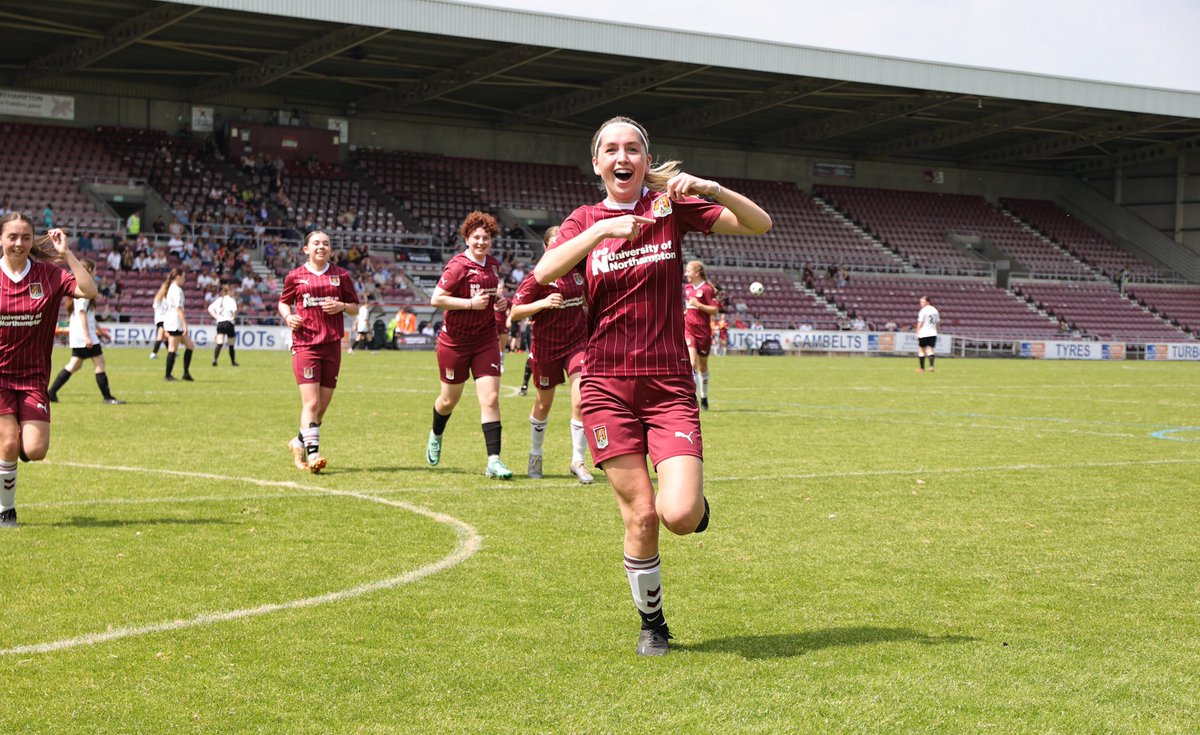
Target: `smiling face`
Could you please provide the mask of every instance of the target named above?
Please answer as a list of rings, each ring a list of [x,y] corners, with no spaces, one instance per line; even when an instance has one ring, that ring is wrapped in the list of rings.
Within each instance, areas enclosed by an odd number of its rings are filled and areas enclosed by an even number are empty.
[[[477,227],[469,233],[466,238],[467,250],[468,254],[476,261],[482,261],[490,252],[492,245],[492,236],[490,232],[483,227]]]
[[[7,259],[11,265],[23,267],[33,247],[33,226],[21,219],[14,219],[5,223],[0,231],[0,243],[3,249],[3,257]]]
[[[303,252],[307,255],[309,263],[318,268],[322,268],[328,263],[332,251],[329,237],[326,233],[319,231],[315,231],[308,236],[305,243]]]
[[[593,171],[601,178],[609,198],[616,202],[626,203],[635,202],[641,195],[646,172],[651,160],[640,132],[630,124],[614,123],[607,126],[601,131],[593,161]]]

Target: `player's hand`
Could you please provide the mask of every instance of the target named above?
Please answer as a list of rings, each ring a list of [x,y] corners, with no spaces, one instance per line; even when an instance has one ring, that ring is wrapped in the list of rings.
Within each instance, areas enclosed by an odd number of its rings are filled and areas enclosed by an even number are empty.
[[[701,306],[701,303],[694,297],[689,297],[687,301],[688,306],[693,308],[697,308]]]
[[[721,189],[720,185],[716,182],[699,178],[687,173],[680,173],[670,179],[667,184],[666,192],[671,199],[678,201],[689,195],[713,197],[720,193]]]
[[[286,317],[285,322],[290,329],[295,330],[302,326],[304,320],[298,315],[293,313]]]
[[[345,303],[332,299],[328,299],[321,302],[320,307],[325,314],[337,314],[345,311]]]
[[[605,226],[605,238],[624,239],[632,241],[639,237],[643,228],[654,223],[655,219],[633,214],[602,220],[601,224]]]
[[[47,235],[56,253],[62,255],[66,253],[68,242],[68,237],[65,231],[59,228],[54,228],[47,231]]]
[[[563,304],[563,297],[561,293],[551,293],[545,300],[546,308],[557,309],[561,309]]]
[[[493,306],[496,311],[504,311],[507,307],[508,301],[506,297],[497,295]]]
[[[93,340],[89,339],[85,343],[87,348],[91,349],[94,345]]]
[[[485,309],[491,298],[490,294],[483,292],[479,292],[469,299],[470,304],[469,309],[473,311]]]

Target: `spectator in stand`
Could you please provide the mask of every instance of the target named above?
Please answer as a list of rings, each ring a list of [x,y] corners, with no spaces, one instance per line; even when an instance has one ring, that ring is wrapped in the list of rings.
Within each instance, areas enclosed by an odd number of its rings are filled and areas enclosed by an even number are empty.
[[[114,271],[120,271],[122,264],[121,253],[119,249],[113,248],[115,249],[110,250],[106,257],[106,261],[109,268]]]
[[[800,332],[811,332],[814,330],[814,326],[812,322],[807,319],[800,324],[799,329]]]
[[[54,223],[55,215],[52,204],[48,202],[43,211],[43,220],[44,228],[48,231],[54,227]]]
[[[854,314],[852,315],[851,330],[854,331],[859,332],[867,330],[867,324],[861,316]]]
[[[160,214],[152,224],[151,227],[152,232],[158,235],[165,234],[167,227],[162,214]]]
[[[526,273],[524,265],[520,262],[515,262],[508,280],[511,283],[518,286],[525,278]]]
[[[171,240],[178,240],[181,244],[183,239],[186,229],[182,221],[177,218],[174,218],[168,227],[168,231]]]
[[[126,231],[129,236],[136,237],[141,233],[141,219],[139,211],[133,211],[126,220]]]
[[[849,282],[849,273],[844,267],[839,269],[836,282],[839,289],[845,288]]]
[[[899,329],[897,323],[893,320],[889,319],[884,325],[883,329],[887,332],[895,332]]]
[[[347,210],[338,215],[337,220],[338,224],[344,228],[351,229],[356,225],[357,216],[354,210]]]
[[[12,210],[12,205],[9,196],[5,196],[1,202],[0,200],[0,217],[9,214]]]

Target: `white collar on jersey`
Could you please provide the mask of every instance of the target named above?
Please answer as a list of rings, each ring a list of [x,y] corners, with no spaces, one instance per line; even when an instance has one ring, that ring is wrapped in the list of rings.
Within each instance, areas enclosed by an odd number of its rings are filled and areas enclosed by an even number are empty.
[[[24,269],[19,273],[14,273],[10,271],[6,262],[0,257],[0,270],[2,270],[6,276],[15,283],[20,283],[30,271],[32,266],[32,259],[27,259]]]
[[[463,251],[463,255],[472,262],[482,267],[486,264],[486,255],[483,260],[476,260],[471,254],[468,250]]]
[[[643,186],[641,196],[638,201],[629,203],[615,202],[606,196],[606,198],[603,203],[606,208],[628,211],[634,210],[641,198],[646,196],[649,191],[648,187]]]
[[[327,262],[325,268],[320,271],[315,271],[309,262],[304,262],[304,267],[310,271],[314,275],[319,276],[324,274],[328,271],[331,264]]]

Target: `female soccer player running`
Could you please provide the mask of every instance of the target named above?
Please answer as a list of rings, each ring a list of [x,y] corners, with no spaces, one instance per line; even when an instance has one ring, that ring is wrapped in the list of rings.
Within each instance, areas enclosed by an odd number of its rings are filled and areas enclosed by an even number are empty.
[[[447,263],[430,300],[431,305],[446,312],[436,349],[441,389],[433,408],[433,422],[427,445],[426,460],[432,467],[439,464],[445,427],[460,399],[469,373],[474,377],[488,459],[485,470],[485,476],[511,480],[512,473],[501,460],[501,419],[498,396],[501,364],[495,313],[506,309],[507,301],[497,294],[499,261],[490,255],[493,239],[499,232],[499,225],[493,216],[475,210],[467,216],[460,227],[460,234],[466,242],[466,248]]]
[[[587,315],[585,305],[583,276],[576,272],[571,272],[544,286],[533,277],[524,278],[514,297],[511,313],[513,323],[537,315],[533,325],[530,361],[537,398],[530,414],[531,434],[531,448],[528,466],[528,477],[540,480],[543,476],[543,448],[546,428],[557,385],[569,380],[572,416],[571,420],[572,458],[568,469],[585,485],[594,481],[585,464],[585,439],[580,406],[579,380],[582,369],[587,335]],[[559,227],[550,227],[544,235],[544,245],[549,247],[559,231]]]
[[[236,343],[236,336],[235,321],[238,310],[237,300],[232,296],[232,287],[226,283],[221,290],[221,295],[208,305],[208,311],[216,323],[214,340],[215,344],[212,366],[217,366],[221,349],[228,343],[231,365],[237,367],[235,347]]]
[[[190,374],[190,366],[195,346],[189,333],[184,308],[184,295],[182,287],[186,279],[186,274],[180,269],[172,269],[160,289],[156,298],[162,301],[164,308],[164,330],[166,331],[168,352],[164,380],[175,381],[173,373],[178,348],[181,342],[185,348],[182,380],[191,382],[193,378]]]
[[[67,235],[61,229],[52,229],[35,242],[33,221],[21,212],[11,212],[0,218],[0,409],[0,527],[18,526],[15,502],[18,460],[42,460],[48,452],[50,436],[50,402],[46,387],[49,380],[55,328],[61,302],[64,297],[95,299],[97,291],[93,278],[67,246]],[[71,272],[59,267],[53,260],[65,261]]]
[[[319,453],[320,427],[337,385],[341,359],[341,344],[344,334],[344,312],[355,316],[359,309],[356,289],[349,272],[331,263],[332,249],[328,235],[319,229],[305,235],[303,247],[307,262],[289,272],[285,278],[277,309],[292,332],[292,363],[302,402],[299,434],[289,442],[295,466],[317,474],[327,466],[327,460]]]
[[[102,395],[103,402],[112,405],[119,405],[124,403],[112,396],[106,371],[106,365],[97,330],[94,299],[74,298],[69,325],[68,338],[72,356],[66,365],[56,377],[48,392],[49,402],[58,402],[57,393],[82,366],[86,359],[93,359],[95,379]],[[80,262],[87,272],[94,277],[95,263],[87,258]]]
[[[684,317],[687,347],[700,405],[703,410],[708,410],[708,385],[709,381],[708,362],[712,341],[712,319],[719,311],[715,289],[707,280],[704,265],[701,261],[695,260],[688,263],[685,269],[685,276],[688,281],[684,290],[686,302]]]
[[[640,655],[665,655],[671,636],[662,610],[662,587],[658,545],[659,523],[680,536],[707,528],[708,506],[703,490],[702,447],[698,407],[685,344],[682,310],[682,241],[685,233],[762,234],[772,227],[769,215],[747,198],[710,181],[681,172],[676,160],[652,166],[647,132],[633,120],[617,116],[600,127],[592,141],[592,165],[607,191],[606,200],[576,209],[563,224],[556,243],[534,269],[537,281],[545,286],[570,272],[582,275],[588,296],[590,329],[581,387],[583,422],[594,461],[605,471],[617,497],[625,527],[624,552],[628,581],[643,623],[637,650]],[[657,498],[646,465],[647,453],[659,477]]]

